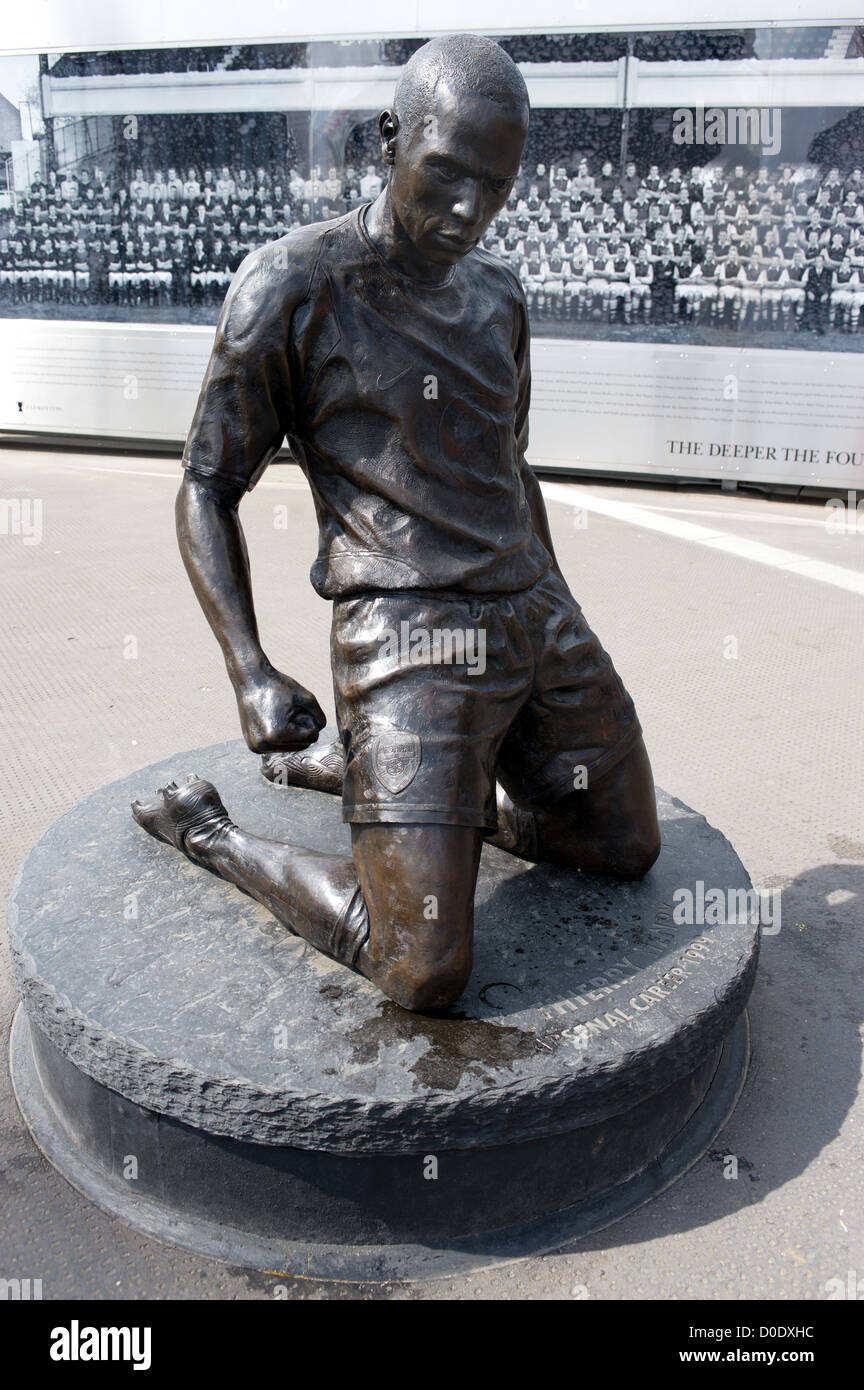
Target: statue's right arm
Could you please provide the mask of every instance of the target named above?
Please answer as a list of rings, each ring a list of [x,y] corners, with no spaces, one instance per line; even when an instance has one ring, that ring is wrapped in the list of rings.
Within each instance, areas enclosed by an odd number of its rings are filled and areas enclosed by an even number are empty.
[[[221,647],[238,706],[243,733],[251,749],[261,753],[304,747],[315,741],[326,720],[315,697],[300,684],[272,667],[261,645],[254,608],[248,553],[238,508],[244,493],[252,488],[279,449],[292,424],[292,396],[287,346],[291,315],[307,290],[308,268],[285,268],[286,255],[279,241],[257,250],[241,264],[226,299],[184,454],[185,473],[176,503],[177,535],[182,558],[202,610]]]

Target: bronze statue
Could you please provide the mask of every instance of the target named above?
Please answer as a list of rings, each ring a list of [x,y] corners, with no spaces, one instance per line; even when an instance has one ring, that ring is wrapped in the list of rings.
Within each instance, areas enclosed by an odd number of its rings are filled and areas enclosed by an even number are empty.
[[[247,742],[270,780],[342,793],[344,818],[352,825],[352,857],[333,856],[253,836],[232,823],[213,785],[194,777],[132,807],[139,825],[266,905],[280,922],[411,1010],[443,1009],[459,997],[471,971],[474,889],[483,839],[514,853],[628,880],[643,876],[660,852],[653,777],[632,701],[557,567],[540,487],[525,460],[530,391],[529,324],[519,278],[478,244],[517,177],[529,122],[528,93],[518,68],[494,40],[459,34],[427,42],[407,64],[379,127],[389,180],[376,200],[334,220],[300,228],[247,256],[229,289],[184,455],[185,474],[176,505],[180,549],[195,592],[223,651]],[[259,641],[239,505],[287,436],[313,491],[321,535],[311,583],[333,603],[332,663],[340,744],[312,749],[326,720],[314,695],[270,664]]]

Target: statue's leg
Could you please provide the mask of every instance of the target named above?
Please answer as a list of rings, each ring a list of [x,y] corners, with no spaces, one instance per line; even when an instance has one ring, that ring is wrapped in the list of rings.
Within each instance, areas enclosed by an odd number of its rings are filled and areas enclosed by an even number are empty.
[[[472,967],[473,897],[483,831],[458,826],[374,824],[352,826],[353,856],[328,854],[255,836],[233,823],[212,784],[192,776],[184,785],[168,784],[151,803],[133,803],[133,817],[147,832],[182,851],[191,861],[240,888],[268,908],[281,923],[322,952],[367,977],[394,1001],[410,1009],[443,1008],[455,1001],[464,988]]]
[[[564,863],[582,871],[635,879],[643,876],[659,854],[659,836],[653,778],[634,703],[563,579],[552,573],[519,599],[519,612],[525,630],[536,634],[534,676],[531,694],[510,727],[498,755],[497,832],[491,842],[523,857]]]
[[[483,838],[483,829],[445,824],[404,824],[371,823],[352,825],[353,855],[368,912],[370,931],[357,967],[393,999],[411,1010],[440,1009],[454,1002],[464,990],[471,972],[473,949],[474,894]]]
[[[653,778],[642,736],[609,772],[578,790],[571,791],[550,805],[531,809],[518,805],[498,786],[498,834],[489,842],[527,859],[562,863],[584,872],[631,880],[642,878],[657,858],[660,846]]]
[[[510,636],[533,634],[537,644],[531,696],[523,706],[513,705],[515,717],[505,737],[498,764],[497,829],[485,830],[489,843],[525,858],[557,861],[585,871],[636,880],[645,874],[660,850],[652,772],[633,705],[610,661],[563,581],[553,574],[523,595],[513,596]],[[310,787],[336,794],[342,792],[345,763],[341,742],[335,741],[298,752],[269,755],[262,760],[262,774],[276,785]],[[500,666],[491,666],[487,669],[498,689],[493,696],[478,679],[462,680],[458,701],[450,707],[472,728],[501,728],[502,713],[497,702],[505,683]],[[415,787],[417,804],[440,800],[442,815],[446,813],[447,789],[462,780],[457,761],[473,756],[473,744],[456,742],[451,750],[452,762],[435,771],[435,747],[427,743]],[[367,805],[376,796],[376,776],[367,774],[359,792],[355,789],[351,799]],[[495,638],[491,605],[485,608],[489,652],[507,649]],[[424,681],[442,691],[443,672],[425,669]],[[456,627],[459,621],[446,612],[438,625]],[[475,700],[481,706],[473,717],[467,712]],[[387,619],[397,629],[399,614]],[[410,806],[405,806],[405,821],[411,820]]]
[[[657,838],[653,777],[642,737],[636,746],[598,785],[569,794],[549,808],[532,810],[517,806],[499,783],[497,789],[498,832],[486,837],[489,843],[527,859],[565,862],[586,872],[605,873],[628,879],[640,878],[657,856],[652,850]],[[344,754],[339,741],[294,753],[267,755],[262,759],[262,774],[275,785],[304,787],[341,795],[344,769]]]

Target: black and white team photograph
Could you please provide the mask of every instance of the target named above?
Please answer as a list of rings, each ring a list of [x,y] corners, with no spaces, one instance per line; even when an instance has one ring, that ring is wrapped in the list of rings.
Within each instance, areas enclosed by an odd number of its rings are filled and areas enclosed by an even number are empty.
[[[549,337],[861,351],[864,346],[864,119],[860,108],[764,107],[683,110],[657,107],[535,106],[523,163],[509,200],[486,235],[485,248],[521,276],[534,330]],[[191,79],[204,72],[216,80],[304,70],[335,59],[396,69],[423,41],[382,40],[334,45],[295,44],[68,53],[49,60],[0,58],[6,188],[0,194],[0,315],[32,318],[213,324],[232,276],[247,253],[300,225],[332,219],[378,197],[384,176],[374,115],[361,111],[197,111]],[[523,35],[499,41],[528,72],[552,75],[576,63],[580,71],[631,61],[643,74],[671,64],[695,75],[716,60],[783,59],[791,65],[864,56],[862,29],[812,28],[627,34]],[[106,116],[88,108],[87,80],[110,78],[128,89],[128,114]],[[141,115],[134,109],[143,78],[158,83],[163,78],[178,109]],[[44,91],[58,109],[75,106],[76,116],[47,115]]]

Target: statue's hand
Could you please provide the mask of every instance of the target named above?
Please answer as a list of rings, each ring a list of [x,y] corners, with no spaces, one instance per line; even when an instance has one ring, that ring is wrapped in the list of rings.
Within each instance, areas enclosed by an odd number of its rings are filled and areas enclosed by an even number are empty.
[[[251,751],[262,754],[302,749],[314,743],[326,724],[326,718],[313,694],[298,683],[270,667],[246,678],[235,689],[243,734]]]

